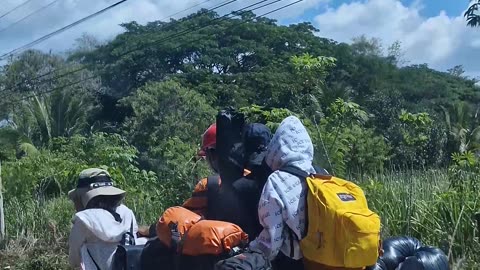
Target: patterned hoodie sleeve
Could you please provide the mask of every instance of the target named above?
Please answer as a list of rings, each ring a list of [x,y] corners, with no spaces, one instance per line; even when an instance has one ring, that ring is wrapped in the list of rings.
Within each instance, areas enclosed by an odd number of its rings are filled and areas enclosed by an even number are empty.
[[[273,185],[272,181],[267,181],[261,196],[259,203],[258,213],[260,222],[263,227],[263,230],[260,234],[250,245],[253,248],[258,248],[272,261],[277,255],[282,247],[283,241],[282,235],[284,224],[282,209],[284,208],[283,203]]]

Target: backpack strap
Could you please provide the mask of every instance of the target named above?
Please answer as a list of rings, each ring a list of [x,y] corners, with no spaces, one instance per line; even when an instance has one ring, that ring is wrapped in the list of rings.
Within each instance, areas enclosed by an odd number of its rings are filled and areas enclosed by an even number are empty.
[[[132,219],[130,229],[130,233],[131,239],[130,243],[131,245],[135,245],[136,244],[134,232],[133,234],[133,217]]]
[[[213,205],[211,202],[215,201],[216,196],[219,191],[220,187],[219,186],[219,181],[220,177],[217,173],[216,175],[212,175],[207,178],[207,186],[206,184],[207,192],[207,216],[211,216],[212,214]]]
[[[288,228],[289,233],[290,237],[290,258],[293,258],[294,256],[294,233],[292,229],[290,228]]]
[[[292,166],[289,166],[282,168],[279,170],[293,175],[298,177],[302,179],[306,179],[310,174],[309,173],[302,170],[296,167]]]
[[[87,246],[86,248],[87,252],[89,255],[91,259],[95,265],[97,269],[97,270],[101,270],[100,268],[94,259],[89,250]]]
[[[287,166],[279,170],[293,175],[301,179],[306,180],[306,178],[310,175],[309,173],[298,168],[293,166]],[[288,227],[288,231],[290,238],[290,258],[294,258],[294,242],[295,238],[298,242],[300,240],[298,237],[291,228],[287,226]],[[306,219],[306,229],[307,231],[308,223],[308,219]]]

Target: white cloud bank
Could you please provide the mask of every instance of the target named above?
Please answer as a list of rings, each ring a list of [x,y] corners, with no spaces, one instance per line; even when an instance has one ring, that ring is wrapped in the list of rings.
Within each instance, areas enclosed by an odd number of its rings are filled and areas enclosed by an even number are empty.
[[[434,17],[426,18],[420,15],[421,5],[404,6],[399,0],[365,0],[363,1],[355,1],[348,4],[344,4],[335,9],[330,8],[325,12],[316,16],[313,23],[320,31],[319,35],[343,42],[350,42],[353,37],[364,34],[368,37],[374,37],[382,39],[386,44],[390,44],[397,40],[401,41],[406,60],[413,64],[420,64],[427,63],[434,68],[443,70],[462,64],[470,76],[480,76],[480,28],[468,28],[462,13],[455,17],[448,17],[444,11]]]
[[[130,0],[94,18],[36,46],[37,49],[59,51],[69,49],[76,38],[80,37],[83,32],[94,36],[100,40],[110,39],[124,30],[118,25],[125,22],[136,21],[142,24],[152,21],[164,19],[173,14],[196,5],[198,6],[187,11],[176,15],[175,18],[183,17],[202,8],[212,8],[227,2],[226,0],[177,0],[173,1],[145,0]],[[8,52],[80,19],[104,8],[119,0],[59,0],[55,4],[23,22],[14,26],[6,31],[0,32],[0,54]],[[0,20],[0,30],[37,9],[52,2],[54,0],[36,0]],[[326,0],[305,0],[300,3],[275,13],[268,17],[278,18],[289,18],[302,15],[306,10],[316,6],[320,2]],[[261,0],[238,0],[215,11],[222,15],[250,5]],[[0,14],[24,2],[26,0],[1,0]],[[295,2],[295,0],[283,0],[274,4],[255,11],[259,15],[287,4]],[[262,3],[254,7],[263,5],[271,1]]]

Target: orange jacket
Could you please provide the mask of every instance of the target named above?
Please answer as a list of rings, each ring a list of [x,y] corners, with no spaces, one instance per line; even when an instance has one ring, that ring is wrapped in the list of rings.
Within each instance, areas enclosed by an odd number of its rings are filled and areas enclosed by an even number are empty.
[[[184,202],[182,206],[187,209],[194,212],[199,215],[205,217],[206,215],[208,203],[207,190],[208,192],[207,183],[207,178],[204,178],[199,181],[195,187],[191,197]],[[245,176],[251,173],[250,171],[245,169],[244,172],[244,176]],[[219,176],[219,183],[219,187],[221,184],[221,180]]]

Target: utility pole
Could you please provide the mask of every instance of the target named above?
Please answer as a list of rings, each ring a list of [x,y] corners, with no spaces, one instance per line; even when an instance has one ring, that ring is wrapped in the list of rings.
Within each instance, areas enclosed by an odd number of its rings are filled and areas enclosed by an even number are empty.
[[[1,171],[2,173],[1,167],[2,169],[1,159],[0,161],[0,242],[3,242],[5,239],[5,223],[4,212],[3,195],[3,191],[2,176]]]

